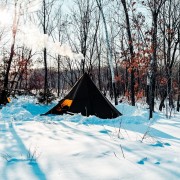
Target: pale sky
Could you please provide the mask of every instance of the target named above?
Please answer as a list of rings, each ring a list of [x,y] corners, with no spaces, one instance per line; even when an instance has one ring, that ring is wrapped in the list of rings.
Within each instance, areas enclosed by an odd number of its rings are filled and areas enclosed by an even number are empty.
[[[17,35],[16,40],[16,44],[21,45],[19,44],[24,44],[26,47],[31,48],[35,51],[42,51],[44,47],[47,47],[48,51],[53,54],[65,56],[67,56],[71,59],[74,59],[81,60],[83,56],[82,56],[81,52],[80,54],[76,54],[72,52],[70,47],[66,44],[64,44],[60,46],[60,42],[53,42],[51,38],[47,35],[42,33],[38,27],[36,25],[25,22],[22,21],[18,27]],[[1,6],[0,9],[0,30],[5,27],[9,29],[8,33],[7,34],[6,39],[8,39],[12,38],[12,32],[11,30],[13,22],[13,10],[8,5],[6,8]],[[40,5],[41,0],[35,0],[37,1],[33,1],[33,3],[29,4],[24,4],[25,9],[29,12],[37,11],[41,6]],[[68,1],[66,1],[65,5],[68,4]],[[8,43],[11,43],[11,39],[10,42]]]

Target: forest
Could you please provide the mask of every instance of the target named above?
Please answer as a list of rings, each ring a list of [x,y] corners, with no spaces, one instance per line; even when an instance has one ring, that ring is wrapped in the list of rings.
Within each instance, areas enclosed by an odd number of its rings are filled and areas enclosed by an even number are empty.
[[[180,180],[180,132],[180,43],[180,0],[175,0],[0,0],[0,180],[124,180]]]
[[[63,96],[86,71],[89,74],[101,92],[113,101],[116,105],[124,101],[128,102],[133,106],[138,102],[149,104],[149,118],[153,118],[154,107],[157,99],[159,102],[159,110],[166,108],[166,115],[170,116],[172,110],[179,111],[180,102],[180,5],[179,0],[113,0],[109,1],[103,0],[70,0],[66,1],[54,0],[0,0],[0,87],[1,91],[6,91],[8,95],[14,96],[24,94],[39,96],[40,103],[49,103],[53,98]]]

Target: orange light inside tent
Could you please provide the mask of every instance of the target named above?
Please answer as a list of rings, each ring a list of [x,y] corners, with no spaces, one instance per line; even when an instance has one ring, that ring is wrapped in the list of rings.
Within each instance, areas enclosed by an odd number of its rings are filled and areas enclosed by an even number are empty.
[[[67,106],[70,107],[72,103],[72,100],[68,99],[65,99],[61,105],[61,107]]]
[[[7,99],[8,103],[12,100],[8,97]]]

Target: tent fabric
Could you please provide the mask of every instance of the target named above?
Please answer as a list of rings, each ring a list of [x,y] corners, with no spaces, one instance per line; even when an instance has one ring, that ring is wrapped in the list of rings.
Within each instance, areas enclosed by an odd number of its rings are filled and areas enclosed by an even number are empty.
[[[98,89],[91,79],[87,73],[85,73],[77,82],[66,96],[54,107],[46,113],[45,114],[45,115],[50,114],[60,114],[69,113],[71,114],[76,113],[80,113],[84,116],[94,115],[100,118],[105,119],[109,118],[109,119],[118,117],[118,116],[122,115],[109,101]]]

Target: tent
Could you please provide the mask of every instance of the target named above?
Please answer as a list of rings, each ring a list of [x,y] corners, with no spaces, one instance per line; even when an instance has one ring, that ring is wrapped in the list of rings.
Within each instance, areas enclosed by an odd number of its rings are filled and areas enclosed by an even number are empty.
[[[7,96],[8,93],[4,90],[3,89],[0,93],[0,105],[5,105],[10,102],[10,98],[8,97]]]
[[[108,100],[98,89],[91,79],[87,73],[85,73],[76,83],[70,91],[57,105],[43,115],[52,114],[65,114],[63,113],[69,114],[80,113],[85,116],[94,115],[100,118],[104,119],[111,118],[115,118],[121,115],[122,115]]]

